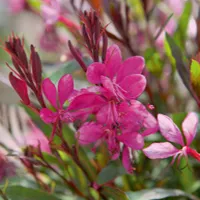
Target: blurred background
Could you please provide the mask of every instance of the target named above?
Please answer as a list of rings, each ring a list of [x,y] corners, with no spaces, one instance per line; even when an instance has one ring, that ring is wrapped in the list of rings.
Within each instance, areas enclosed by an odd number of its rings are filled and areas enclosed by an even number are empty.
[[[97,9],[103,25],[107,27],[109,39],[109,44],[117,43],[121,47],[124,59],[134,54],[145,57],[146,63],[146,68],[145,75],[148,81],[148,87],[146,93],[139,98],[145,105],[152,104],[155,106],[154,114],[161,113],[168,114],[180,124],[188,111],[194,111],[199,113],[199,107],[187,88],[180,71],[172,54],[169,50],[169,45],[165,37],[166,31],[177,42],[177,46],[181,49],[183,59],[188,69],[190,69],[191,59],[194,58],[200,49],[200,5],[198,0],[129,0],[125,1],[121,0],[77,0],[73,1],[69,0],[60,0],[61,10],[68,21],[78,26],[80,25],[79,14],[76,9],[80,10]],[[43,66],[44,76],[50,76],[55,72],[65,68],[65,66],[74,59],[69,50],[67,43],[69,39],[79,51],[81,56],[88,57],[88,54],[83,45],[83,41],[74,32],[58,23],[52,22],[57,11],[55,7],[41,7],[48,5],[49,0],[0,0],[0,42],[2,48],[4,43],[12,33],[24,38],[26,48],[28,53],[30,44],[34,45],[39,53]],[[135,164],[137,165],[137,169],[134,175],[125,175],[116,179],[116,183],[126,191],[132,190],[136,191],[141,189],[157,187],[175,188],[180,189],[200,197],[200,164],[195,161],[191,161],[189,165],[186,160],[181,163],[181,167],[170,167],[170,160],[154,161],[149,160],[139,153],[136,156]],[[6,66],[5,62],[11,63],[10,56],[0,47],[0,133],[4,135],[0,137],[0,142],[5,152],[11,147],[16,152],[20,151],[21,146],[26,146],[27,142],[27,135],[35,134],[39,129],[35,130],[30,122],[30,118],[26,112],[20,107],[16,106],[20,99],[16,94],[11,87],[7,77],[9,70]],[[79,67],[72,72],[76,80],[76,89],[88,85]],[[129,29],[122,31],[118,14],[125,20],[125,15],[126,5],[128,5],[130,10],[127,18],[129,18]],[[147,144],[157,141],[161,141],[164,139],[158,133],[147,139]],[[197,137],[193,145],[200,152],[200,137],[197,133]],[[23,136],[24,138],[24,144],[17,145],[17,139]],[[48,17],[52,17],[51,23],[45,19]],[[72,69],[68,67],[65,71],[68,72]],[[189,73],[187,77],[193,77]],[[200,75],[196,78],[200,81]],[[44,12],[48,11],[48,15]]]

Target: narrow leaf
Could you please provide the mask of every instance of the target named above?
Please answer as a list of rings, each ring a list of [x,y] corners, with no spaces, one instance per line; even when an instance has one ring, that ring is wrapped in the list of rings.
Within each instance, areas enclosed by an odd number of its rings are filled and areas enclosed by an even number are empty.
[[[107,187],[102,187],[101,193],[105,196],[111,198],[113,200],[129,200],[128,196],[121,190],[117,188],[111,187],[105,186]]]
[[[191,200],[199,200],[199,198],[180,190],[176,189],[168,189],[156,188],[154,189],[149,189],[143,190],[136,192],[128,192],[126,193],[130,199],[145,200],[154,200],[159,199],[157,200],[163,199],[169,197],[186,197],[190,199]]]
[[[32,189],[33,188],[28,188],[20,186],[10,186],[12,187],[8,187],[6,191],[6,196],[11,200],[36,200],[34,199],[41,200],[47,200],[45,199],[52,200],[59,200],[59,198],[58,198],[52,194],[49,194],[40,190]]]
[[[155,42],[157,40],[160,35],[164,30],[166,26],[172,17],[173,16],[173,12],[172,14],[170,14],[166,20],[160,28],[154,38]]]

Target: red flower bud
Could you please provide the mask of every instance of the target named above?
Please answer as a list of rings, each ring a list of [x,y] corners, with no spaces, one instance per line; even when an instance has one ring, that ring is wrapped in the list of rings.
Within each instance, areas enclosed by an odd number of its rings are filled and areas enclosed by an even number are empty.
[[[29,100],[27,86],[25,82],[25,81],[22,80],[15,77],[12,72],[9,75],[9,79],[12,86],[21,98],[23,102],[27,105],[31,104],[30,103],[30,98]]]
[[[41,85],[42,75],[42,68],[40,58],[38,54],[35,50],[34,46],[32,44],[31,47],[31,57],[32,71],[33,77],[36,84],[36,85],[40,86]]]

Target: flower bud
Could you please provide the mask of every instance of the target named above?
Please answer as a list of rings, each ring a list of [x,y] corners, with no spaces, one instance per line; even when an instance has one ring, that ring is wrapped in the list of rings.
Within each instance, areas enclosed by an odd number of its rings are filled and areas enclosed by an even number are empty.
[[[30,104],[30,100],[28,96],[28,91],[27,86],[25,82],[25,81],[19,79],[14,76],[12,72],[9,75],[9,79],[12,86],[18,94],[22,100],[24,104],[28,105]]]

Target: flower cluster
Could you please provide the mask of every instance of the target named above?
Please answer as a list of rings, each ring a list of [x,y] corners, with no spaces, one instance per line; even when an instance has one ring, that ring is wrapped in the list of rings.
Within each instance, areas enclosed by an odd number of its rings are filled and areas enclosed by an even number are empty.
[[[73,86],[73,80],[70,74],[62,76],[58,83],[58,92],[56,92],[56,88],[49,78],[43,80],[42,85],[43,93],[51,104],[57,111],[53,112],[47,108],[43,108],[40,112],[41,118],[47,123],[53,123],[54,127],[51,139],[52,141],[59,120],[68,123],[77,120],[81,120],[82,124],[80,128],[77,130],[76,137],[81,145],[87,145],[91,143],[95,143],[95,148],[102,142],[106,142],[112,159],[114,160],[119,158],[122,147],[122,158],[123,164],[128,172],[132,172],[131,160],[129,154],[129,150],[141,150],[144,145],[144,137],[156,132],[158,128],[157,121],[137,99],[142,93],[146,86],[146,80],[142,73],[145,64],[143,58],[139,56],[131,57],[122,62],[122,58],[120,50],[117,45],[113,45],[108,48],[105,61],[103,63],[97,62],[92,63],[87,69],[86,75],[88,81],[94,85],[88,88],[81,89],[80,91],[76,91]],[[95,116],[95,120],[88,120],[91,113]],[[67,100],[69,104],[67,108],[62,107]]]

